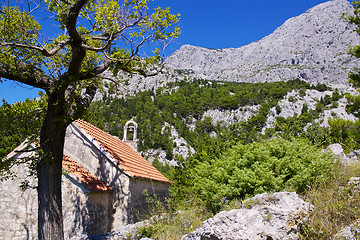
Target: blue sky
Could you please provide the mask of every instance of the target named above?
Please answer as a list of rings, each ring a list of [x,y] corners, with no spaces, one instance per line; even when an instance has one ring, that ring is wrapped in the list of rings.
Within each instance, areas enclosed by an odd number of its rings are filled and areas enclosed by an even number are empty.
[[[255,1],[245,0],[184,0],[156,0],[151,4],[163,7],[169,6],[172,12],[181,14],[180,26],[182,33],[179,38],[167,49],[167,54],[170,54],[185,44],[217,49],[221,48],[240,47],[261,39],[271,33],[288,19],[301,14],[310,8],[327,1],[315,0],[259,0]],[[27,98],[32,99],[36,97],[39,90],[28,86],[20,86],[12,81],[6,81],[0,84],[0,99],[4,98],[9,104],[18,101],[23,101]]]

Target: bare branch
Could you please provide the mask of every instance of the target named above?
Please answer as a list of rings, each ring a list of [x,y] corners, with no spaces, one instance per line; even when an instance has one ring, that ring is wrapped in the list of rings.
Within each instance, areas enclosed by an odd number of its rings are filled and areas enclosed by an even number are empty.
[[[112,34],[111,33],[110,37],[108,37],[106,41],[107,41],[105,45],[104,46],[99,48],[91,47],[85,44],[81,44],[82,47],[87,50],[92,51],[99,52],[103,51],[108,48],[109,48],[109,47],[114,39],[114,35]]]
[[[41,2],[40,0],[37,6],[35,6],[32,10],[30,7],[30,3],[28,3],[29,12],[28,13],[29,15],[41,6]]]
[[[0,46],[9,46],[22,48],[34,50],[38,51],[42,54],[47,57],[49,57],[53,56],[59,51],[66,45],[70,42],[70,39],[65,39],[56,45],[53,49],[49,51],[42,47],[35,46],[17,43],[5,42],[0,42]]]

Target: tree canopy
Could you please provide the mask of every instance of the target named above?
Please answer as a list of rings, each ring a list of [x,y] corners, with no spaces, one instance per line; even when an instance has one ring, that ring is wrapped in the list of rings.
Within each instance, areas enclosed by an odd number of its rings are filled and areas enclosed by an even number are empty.
[[[42,89],[47,93],[47,108],[40,132],[40,146],[42,155],[37,163],[39,214],[38,219],[39,239],[63,239],[61,196],[61,178],[63,147],[66,127],[74,120],[83,116],[102,81],[102,73],[110,69],[116,76],[120,71],[139,74],[146,76],[157,74],[161,71],[165,48],[173,38],[179,36],[180,30],[176,25],[180,16],[171,14],[169,8],[163,9],[159,7],[149,10],[150,0],[33,0],[14,2],[3,1],[0,6],[0,81],[8,79]],[[148,44],[156,44],[150,52]]]

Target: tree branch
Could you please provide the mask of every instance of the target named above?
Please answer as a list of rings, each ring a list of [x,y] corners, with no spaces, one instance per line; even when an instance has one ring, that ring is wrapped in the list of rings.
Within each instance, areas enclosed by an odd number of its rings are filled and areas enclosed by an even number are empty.
[[[91,47],[85,44],[81,44],[82,47],[87,50],[92,51],[99,52],[103,51],[108,48],[109,48],[109,47],[114,39],[114,35],[112,33],[109,38],[108,36],[108,38],[104,40],[107,41],[105,45],[104,46],[99,48]]]
[[[15,65],[15,70],[3,65],[0,65],[0,78],[5,78],[11,80],[17,81],[34,87],[43,89],[44,90],[49,90],[53,84],[53,80],[49,77],[46,75],[44,71],[40,69],[34,68],[31,66],[29,66],[22,62],[19,61],[14,63]]]
[[[0,46],[7,46],[16,47],[34,50],[38,51],[43,55],[47,57],[49,57],[53,56],[59,51],[66,45],[70,42],[70,39],[65,39],[56,45],[53,49],[49,51],[46,49],[42,47],[35,46],[17,43],[5,42],[0,42]]]
[[[104,72],[108,69],[112,62],[112,60],[108,58],[105,58],[102,64],[99,66],[95,68],[91,71],[86,72],[88,73],[83,74],[79,77],[80,79],[81,80],[90,79],[94,77],[99,75]],[[106,50],[107,50],[108,54],[110,51],[110,45],[108,45]],[[105,53],[104,53],[105,55],[107,54]]]
[[[29,9],[28,13],[29,15],[41,6],[41,1],[39,1],[38,5],[32,9],[30,7],[30,3],[28,3],[28,7]]]
[[[92,101],[95,95],[97,90],[97,86],[94,84],[95,85],[88,86],[86,89],[85,93],[75,99],[75,105],[73,108],[74,112],[73,112],[71,121],[75,120],[83,116],[87,108],[88,108]]]
[[[66,23],[66,29],[71,39],[70,44],[72,52],[72,57],[69,66],[68,70],[68,74],[71,76],[76,76],[78,73],[81,67],[81,65],[86,54],[86,50],[82,47],[83,40],[78,32],[76,28],[76,24],[80,11],[84,6],[87,2],[87,0],[78,0],[77,2],[70,7],[69,12]]]

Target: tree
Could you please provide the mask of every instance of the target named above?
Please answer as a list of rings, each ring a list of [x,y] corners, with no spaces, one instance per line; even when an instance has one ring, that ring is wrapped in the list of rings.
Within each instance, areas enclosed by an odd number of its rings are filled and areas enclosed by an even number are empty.
[[[16,159],[6,158],[7,154],[11,152],[14,148],[27,139],[30,141],[38,136],[43,119],[46,102],[44,98],[36,101],[27,99],[26,101],[12,104],[8,104],[3,100],[3,105],[0,106],[0,132],[2,133],[0,139],[0,181],[15,176],[11,168],[15,164],[28,162],[29,159]]]
[[[129,73],[136,73],[146,76],[156,74],[160,71],[165,49],[171,39],[178,36],[180,30],[175,26],[180,16],[171,14],[169,9],[163,9],[159,7],[149,12],[149,0],[58,0],[28,1],[21,5],[9,5],[9,1],[4,1],[0,9],[0,78],[12,80],[45,90],[48,99],[46,114],[40,132],[40,144],[41,154],[37,164],[39,210],[38,215],[38,239],[63,239],[61,191],[61,180],[63,149],[66,128],[74,120],[82,117],[93,98],[102,81],[101,74],[109,69],[116,75],[121,71]],[[54,32],[53,25],[35,20],[45,16],[49,19],[54,18],[61,32],[53,39],[45,39],[46,33]],[[151,57],[141,57],[141,52],[148,43],[158,43],[160,47],[155,49]]]

